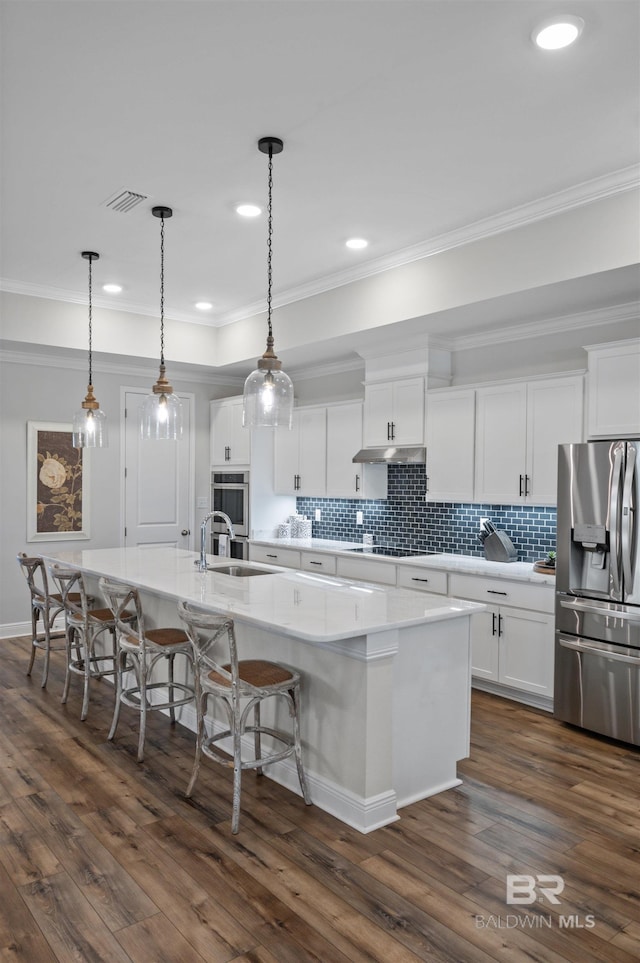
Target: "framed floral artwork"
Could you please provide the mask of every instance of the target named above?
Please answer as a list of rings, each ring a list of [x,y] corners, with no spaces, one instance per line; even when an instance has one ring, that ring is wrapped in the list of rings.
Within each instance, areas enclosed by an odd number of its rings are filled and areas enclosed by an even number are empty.
[[[47,541],[85,539],[90,538],[89,481],[89,466],[85,450],[74,448],[72,442],[72,424],[28,422],[27,427],[27,541]]]

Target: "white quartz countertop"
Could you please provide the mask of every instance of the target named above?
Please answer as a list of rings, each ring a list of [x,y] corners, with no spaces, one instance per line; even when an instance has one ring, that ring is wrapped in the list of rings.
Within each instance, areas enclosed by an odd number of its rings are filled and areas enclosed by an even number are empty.
[[[252,538],[251,543],[318,552],[324,551],[333,554],[345,554],[352,557],[359,557],[388,563],[390,560],[397,564],[409,565],[455,573],[472,574],[555,586],[555,575],[535,572],[531,562],[492,562],[480,557],[447,553],[401,557],[377,555],[365,552],[353,552],[348,549],[362,548],[362,543],[313,538],[284,538],[262,539]]]
[[[100,549],[56,552],[44,557],[81,569],[88,575],[110,577],[170,599],[185,599],[250,624],[310,642],[330,642],[407,626],[466,616],[484,610],[484,605],[425,593],[254,563],[239,563],[268,573],[249,577],[232,577],[213,570],[201,573],[196,568],[197,553],[165,547],[143,546],[134,548]],[[208,555],[209,563],[215,567],[236,564],[233,560]]]

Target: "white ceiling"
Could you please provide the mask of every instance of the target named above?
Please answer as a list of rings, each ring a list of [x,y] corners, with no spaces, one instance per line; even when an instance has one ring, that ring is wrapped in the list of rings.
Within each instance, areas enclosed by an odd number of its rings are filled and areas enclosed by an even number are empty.
[[[639,164],[640,4],[635,0],[553,0],[319,0],[91,0],[2,0],[2,241],[0,275],[5,290],[72,300],[86,300],[87,266],[79,251],[92,248],[102,256],[94,268],[95,302],[155,316],[159,308],[159,222],[149,211],[156,203],[173,207],[174,217],[166,224],[166,317],[220,324],[262,309],[266,292],[266,225],[264,217],[247,222],[233,211],[239,201],[266,202],[267,158],[256,149],[259,136],[280,135],[286,147],[274,160],[274,297],[276,304],[372,271],[455,231],[588,182]],[[544,310],[547,316],[628,300],[638,288],[637,274],[566,292],[562,305],[541,291],[541,303],[509,304],[509,320],[531,321]],[[560,9],[585,19],[583,35],[574,47],[555,53],[538,51],[529,38],[535,24]],[[123,188],[148,197],[128,214],[114,213],[104,203]],[[343,243],[354,234],[371,240],[366,252],[348,252]],[[122,283],[123,293],[109,301],[99,290],[106,280]],[[195,301],[207,299],[215,305],[207,318],[194,309]],[[462,332],[469,319],[460,311],[456,324]],[[496,324],[495,309],[485,322]]]

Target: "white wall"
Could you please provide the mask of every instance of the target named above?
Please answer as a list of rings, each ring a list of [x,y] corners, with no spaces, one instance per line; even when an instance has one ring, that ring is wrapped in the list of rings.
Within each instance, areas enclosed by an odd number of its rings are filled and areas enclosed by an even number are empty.
[[[0,626],[30,619],[27,589],[14,557],[21,551],[40,553],[53,546],[46,542],[26,543],[26,513],[27,421],[70,423],[86,392],[87,367],[54,359],[48,364],[17,360],[9,353],[4,353],[0,362]],[[101,371],[94,365],[95,394],[108,419],[110,447],[91,451],[91,539],[66,543],[69,549],[113,547],[121,544],[120,517],[120,389],[121,385],[150,388],[157,377],[157,367],[149,367],[149,376],[125,370],[120,373]],[[195,494],[209,496],[209,400],[238,391],[175,377],[169,367],[168,374],[177,392],[189,393],[195,395]],[[203,510],[193,520],[192,531],[196,531]]]

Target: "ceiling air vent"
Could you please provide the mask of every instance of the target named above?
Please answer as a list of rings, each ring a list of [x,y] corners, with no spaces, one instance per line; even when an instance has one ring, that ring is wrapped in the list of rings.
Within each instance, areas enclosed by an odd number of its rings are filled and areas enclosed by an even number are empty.
[[[122,189],[117,192],[105,201],[105,206],[114,211],[122,213],[128,213],[143,201],[147,200],[148,196],[128,190]]]

